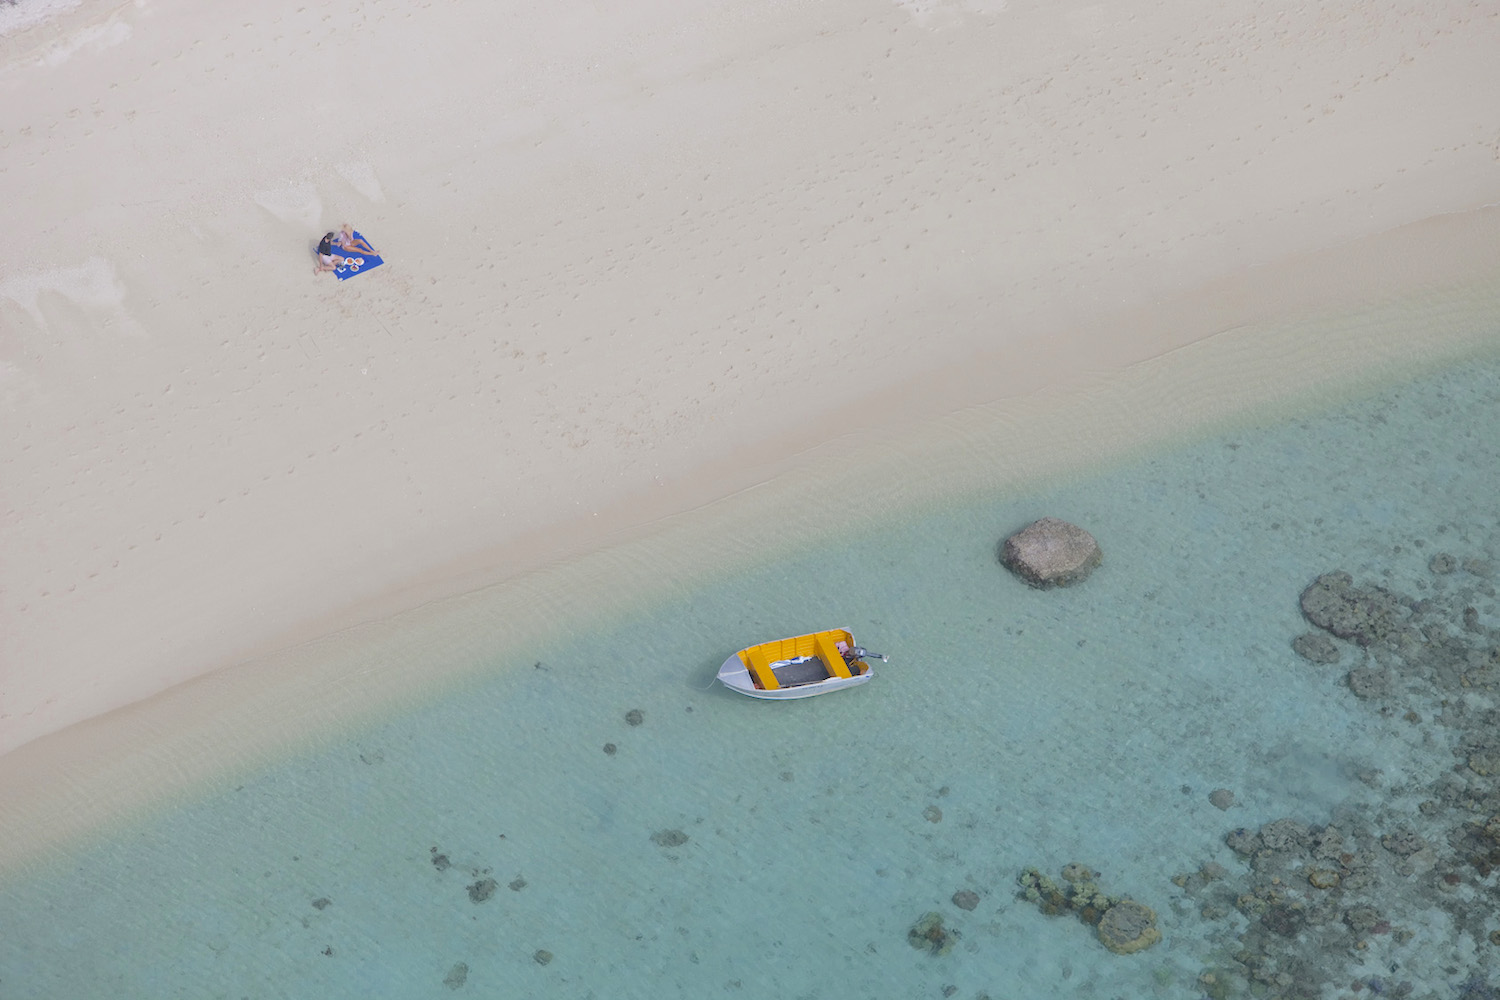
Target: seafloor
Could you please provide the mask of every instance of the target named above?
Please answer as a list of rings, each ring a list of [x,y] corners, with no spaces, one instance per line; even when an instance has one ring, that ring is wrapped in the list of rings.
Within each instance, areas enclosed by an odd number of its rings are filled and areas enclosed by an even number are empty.
[[[1036,494],[977,497],[890,523],[859,523],[816,547],[668,595],[623,622],[578,609],[563,642],[491,656],[493,669],[460,691],[44,862],[0,885],[0,996],[13,1000],[71,997],[945,997],[1334,997],[1493,998],[1500,990],[1500,614],[1494,583],[1500,560],[1500,361],[1480,358],[1332,409],[1163,451]],[[795,703],[761,703],[708,686],[723,657],[751,642],[840,624],[892,660],[863,688]],[[1031,590],[998,565],[996,543],[1043,514],[1084,526],[1103,546],[1103,565],[1071,588]],[[411,665],[412,686],[471,640],[457,634]],[[1125,955],[1105,948],[1123,934],[1145,946]]]

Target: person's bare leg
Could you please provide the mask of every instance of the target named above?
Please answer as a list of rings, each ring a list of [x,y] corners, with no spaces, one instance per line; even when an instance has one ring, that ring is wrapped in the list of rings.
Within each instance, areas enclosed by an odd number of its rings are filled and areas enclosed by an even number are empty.
[[[356,238],[354,232],[349,224],[343,223],[340,229],[341,236],[339,242],[341,246],[347,249],[372,255],[376,253],[371,245],[365,240],[361,238]]]

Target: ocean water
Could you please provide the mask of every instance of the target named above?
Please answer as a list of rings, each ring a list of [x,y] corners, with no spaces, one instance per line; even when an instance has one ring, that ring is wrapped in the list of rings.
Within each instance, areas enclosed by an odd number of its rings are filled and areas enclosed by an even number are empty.
[[[1500,627],[1492,567],[1500,566],[1500,361],[1484,356],[1341,405],[1151,452],[1034,493],[976,496],[853,527],[791,557],[768,558],[708,584],[676,587],[624,618],[575,613],[561,639],[495,655],[490,669],[442,700],[337,739],[0,883],[0,998],[66,998],[675,997],[918,998],[1341,996],[1491,997],[1500,979],[1500,898],[1484,822],[1500,808],[1489,760]],[[890,659],[863,688],[796,703],[760,703],[710,685],[720,661],[743,644],[840,624]],[[1047,591],[1028,589],[996,562],[997,542],[1039,516],[1064,517],[1095,534],[1105,561],[1082,585]],[[1078,912],[1045,913],[1017,882],[1030,867],[1065,887],[1064,865],[1113,898],[1128,897],[1154,910],[1162,940],[1136,954],[1113,954]],[[1303,618],[1298,595],[1322,574],[1341,569],[1407,631],[1407,642],[1333,639]],[[1315,663],[1292,648],[1304,633],[1322,634],[1340,662]],[[912,942],[913,926],[935,912],[942,929]]]

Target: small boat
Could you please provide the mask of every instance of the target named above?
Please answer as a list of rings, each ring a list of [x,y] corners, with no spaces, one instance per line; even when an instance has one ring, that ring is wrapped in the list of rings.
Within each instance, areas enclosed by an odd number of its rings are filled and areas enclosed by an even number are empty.
[[[718,672],[717,679],[727,687],[754,698],[781,700],[805,698],[863,684],[871,679],[873,672],[865,658],[887,660],[884,655],[871,653],[856,645],[849,629],[835,629],[764,643],[743,649],[728,658]]]

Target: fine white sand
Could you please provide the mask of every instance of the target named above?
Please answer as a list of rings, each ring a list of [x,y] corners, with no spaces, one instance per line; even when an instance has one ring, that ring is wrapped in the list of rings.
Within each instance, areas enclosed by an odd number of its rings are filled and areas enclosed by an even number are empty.
[[[178,0],[23,2],[0,10],[0,501],[0,781],[11,803],[51,794],[46,823],[83,823],[151,770],[197,774],[227,729],[263,750],[320,711],[365,708],[381,698],[313,682],[298,643],[670,527],[668,518],[755,487],[761,522],[779,517],[764,484],[804,482],[812,465],[923,451],[955,421],[997,418],[1013,432],[987,441],[986,461],[1042,475],[1297,389],[1446,355],[1471,329],[1454,323],[1452,343],[1413,342],[1402,311],[1453,288],[1485,307],[1499,247],[1500,144],[1500,18],[1484,4],[1271,3],[1094,5],[966,0],[543,2],[420,6],[380,2],[199,4]],[[344,284],[312,273],[316,237],[346,219],[370,237],[390,263]],[[1291,318],[1361,310],[1368,303],[1403,303],[1318,345]],[[505,636],[581,604],[577,578],[569,598],[519,604]],[[1127,404],[1146,370],[1185,399],[1168,411]],[[1226,339],[1151,370],[1131,366],[1239,326],[1259,336]],[[217,670],[212,682],[103,719],[96,718]],[[1202,381],[1241,357],[1243,380]],[[588,579],[629,577],[619,559]]]

